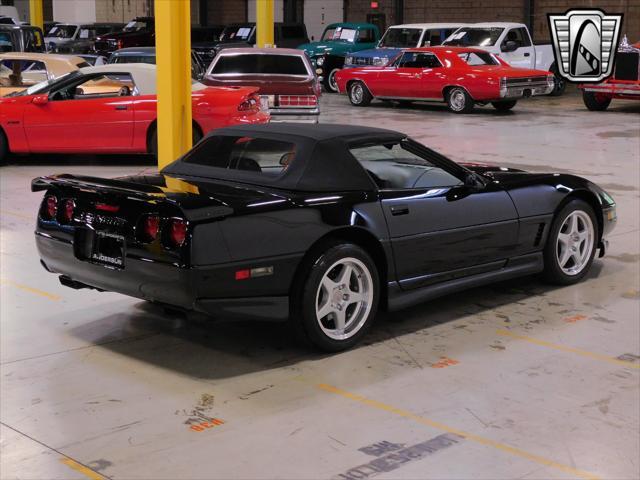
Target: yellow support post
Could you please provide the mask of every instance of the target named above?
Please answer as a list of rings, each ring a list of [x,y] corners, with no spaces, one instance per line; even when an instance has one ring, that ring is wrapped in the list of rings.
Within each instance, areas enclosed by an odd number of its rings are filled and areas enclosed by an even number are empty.
[[[256,38],[258,47],[269,47],[274,46],[274,0],[256,0],[256,30],[257,28]]]
[[[190,149],[192,145],[191,51],[190,38],[191,21],[189,0],[155,0],[156,57],[157,69],[157,112],[158,166],[159,170],[175,160]]]
[[[40,27],[42,30],[44,26],[43,11],[43,0],[29,0],[29,5],[30,21],[30,25]]]

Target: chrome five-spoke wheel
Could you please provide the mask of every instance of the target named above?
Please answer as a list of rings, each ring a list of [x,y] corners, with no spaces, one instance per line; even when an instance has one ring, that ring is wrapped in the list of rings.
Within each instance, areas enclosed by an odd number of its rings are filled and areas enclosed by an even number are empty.
[[[369,317],[373,302],[373,281],[371,273],[366,265],[358,259],[351,257],[346,257],[335,262],[327,269],[318,287],[316,297],[316,317],[321,330],[329,337],[335,340],[345,340],[358,333]]]
[[[564,221],[558,234],[556,248],[556,257],[560,268],[567,275],[573,276],[579,274],[585,267],[589,263],[594,243],[595,229],[591,218],[585,211],[577,210],[569,214]]]

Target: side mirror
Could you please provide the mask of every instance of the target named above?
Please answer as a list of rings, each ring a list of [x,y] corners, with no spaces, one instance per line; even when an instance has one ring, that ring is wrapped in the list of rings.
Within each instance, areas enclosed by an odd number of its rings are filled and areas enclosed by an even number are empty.
[[[43,105],[47,104],[49,100],[48,95],[44,94],[43,95],[39,95],[35,96],[32,100],[33,105]]]
[[[502,44],[501,49],[502,52],[512,52],[518,49],[518,44],[517,42],[512,40],[508,40]]]
[[[485,185],[484,181],[482,180],[480,176],[470,171],[465,177],[464,181],[464,185],[472,189],[482,189]]]

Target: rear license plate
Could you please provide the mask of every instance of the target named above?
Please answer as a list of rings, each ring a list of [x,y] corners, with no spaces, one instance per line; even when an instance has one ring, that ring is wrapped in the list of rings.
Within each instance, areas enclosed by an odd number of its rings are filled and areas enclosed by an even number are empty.
[[[118,268],[124,268],[125,248],[125,241],[124,236],[104,231],[95,231],[91,253],[89,260],[107,267]]]

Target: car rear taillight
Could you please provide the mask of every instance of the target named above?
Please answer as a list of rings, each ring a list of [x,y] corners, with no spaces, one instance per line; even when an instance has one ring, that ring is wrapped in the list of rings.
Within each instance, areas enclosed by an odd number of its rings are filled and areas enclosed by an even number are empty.
[[[140,234],[139,236],[141,241],[148,243],[153,242],[158,236],[160,228],[160,220],[159,216],[155,215],[148,215],[142,219],[141,226]]]
[[[57,213],[58,199],[54,196],[46,196],[43,207],[42,216],[47,220],[55,220]]]
[[[278,99],[279,107],[313,107],[317,106],[318,102],[317,96],[313,95],[280,95]]]
[[[185,220],[179,219],[174,218],[169,220],[167,235],[167,238],[169,243],[168,247],[181,247],[185,243],[187,234],[187,223]]]
[[[252,94],[238,106],[238,111],[244,112],[251,111],[256,112],[260,110],[260,98],[257,94]]]
[[[75,201],[72,199],[67,199],[62,202],[61,220],[65,223],[71,223],[75,209]]]
[[[117,39],[117,48],[120,49],[124,48],[124,44],[123,40],[119,39],[118,41]]]

